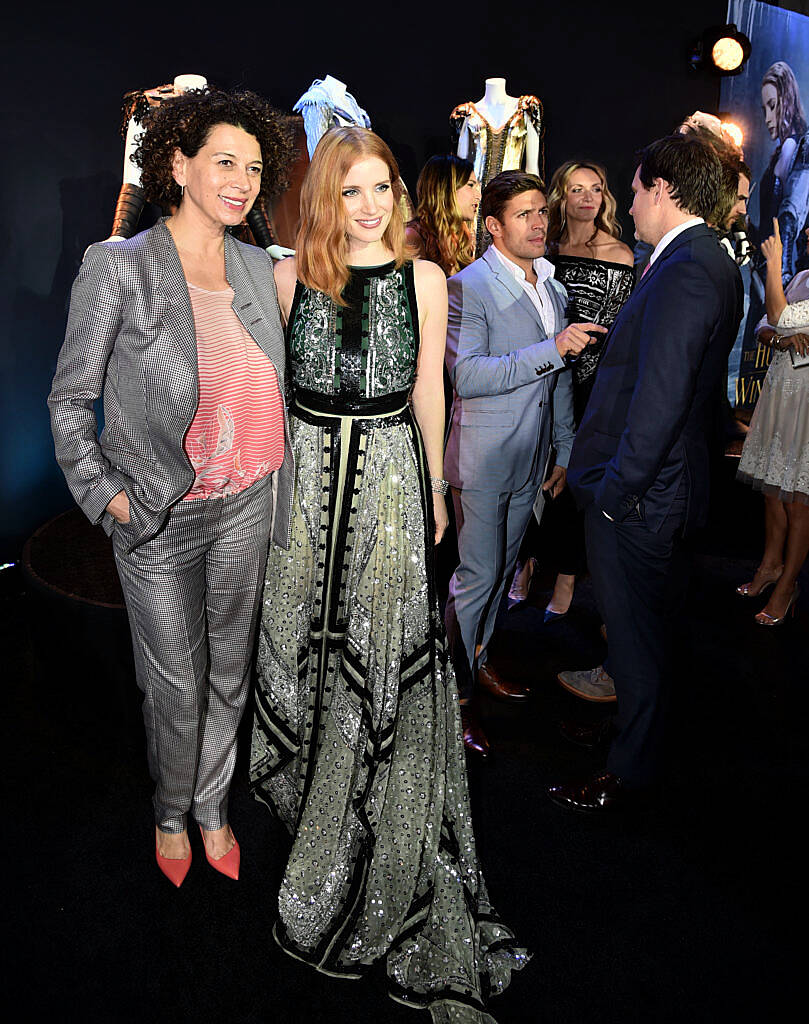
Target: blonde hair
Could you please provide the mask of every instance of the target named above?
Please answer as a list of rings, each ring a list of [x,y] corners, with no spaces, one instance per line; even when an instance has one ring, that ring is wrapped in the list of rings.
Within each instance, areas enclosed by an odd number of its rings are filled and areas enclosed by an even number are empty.
[[[416,229],[423,242],[422,256],[437,263],[449,277],[474,261],[474,240],[468,225],[462,218],[457,201],[457,190],[467,183],[474,169],[470,162],[454,155],[431,157],[422,169],[417,184],[418,203]]]
[[[557,247],[567,233],[563,205],[566,199],[569,180],[575,171],[582,169],[590,170],[599,177],[602,188],[602,204],[595,218],[593,235],[588,241],[588,245],[597,237],[598,231],[602,230],[612,237],[618,239],[621,234],[621,227],[615,215],[617,206],[615,199],[609,189],[604,168],[595,162],[570,160],[564,163],[556,170],[552,178],[548,198],[549,214],[548,243]]]
[[[346,306],[342,293],[350,278],[345,208],[342,193],[343,182],[351,167],[362,160],[377,157],[387,165],[395,201],[389,222],[381,241],[393,254],[397,267],[401,266],[407,257],[403,219],[399,203],[402,190],[397,162],[387,144],[370,130],[354,126],[331,128],[319,141],[303,181],[300,196],[300,223],[296,240],[296,258],[297,278],[307,287],[328,294],[337,305]]]

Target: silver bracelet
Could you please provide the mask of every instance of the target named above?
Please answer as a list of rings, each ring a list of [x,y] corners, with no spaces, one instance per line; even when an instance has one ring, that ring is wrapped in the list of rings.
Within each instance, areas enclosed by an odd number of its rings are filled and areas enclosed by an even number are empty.
[[[430,480],[432,491],[444,496],[448,493],[449,487],[449,482],[445,479],[435,477],[431,477]]]

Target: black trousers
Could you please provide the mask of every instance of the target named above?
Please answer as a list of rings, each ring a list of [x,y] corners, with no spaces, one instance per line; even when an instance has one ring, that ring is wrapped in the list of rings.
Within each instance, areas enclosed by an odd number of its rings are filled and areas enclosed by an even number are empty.
[[[547,503],[542,520],[542,530],[547,531],[543,562],[549,568],[556,573],[579,576],[586,572],[587,566],[585,555],[584,513],[577,509],[569,488],[566,487],[556,498]],[[535,547],[529,554],[537,552]]]
[[[652,532],[637,511],[619,523],[608,520],[597,506],[590,505],[585,514],[587,557],[599,609],[607,628],[609,651],[609,671],[615,682],[617,699],[616,732],[607,759],[607,770],[621,777],[628,785],[642,787],[653,784],[661,772],[665,718],[674,664],[674,637],[678,635],[687,586],[687,561],[679,529],[680,509],[676,506],[661,532]]]

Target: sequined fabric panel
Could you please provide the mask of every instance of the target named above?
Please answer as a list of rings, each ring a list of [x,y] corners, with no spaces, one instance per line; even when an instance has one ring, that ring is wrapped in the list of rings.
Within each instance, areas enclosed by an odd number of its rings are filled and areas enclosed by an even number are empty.
[[[337,310],[330,297],[320,292],[304,289],[301,296],[297,315],[289,332],[289,357],[291,378],[296,386],[331,394],[335,389],[337,351],[333,343]]]
[[[384,276],[368,276],[352,280],[345,293],[349,307],[337,307],[327,295],[304,288],[289,336],[291,370],[295,387],[327,394],[341,394],[348,399],[373,398],[410,389],[414,381],[417,355],[417,334],[407,299],[405,272],[403,267]]]
[[[587,258],[560,256],[555,259],[555,278],[567,289],[569,298],[568,315],[571,322],[589,322],[608,327],[614,322],[621,308],[631,294],[634,282],[634,269],[630,267]],[[603,336],[583,349],[573,366],[574,386],[591,383],[596,371],[604,342]]]

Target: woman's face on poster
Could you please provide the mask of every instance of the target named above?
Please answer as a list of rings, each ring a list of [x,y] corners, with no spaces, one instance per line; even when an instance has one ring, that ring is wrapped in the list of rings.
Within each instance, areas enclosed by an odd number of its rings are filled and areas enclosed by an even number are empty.
[[[778,95],[776,88],[770,83],[765,83],[762,87],[761,95],[763,112],[766,126],[770,136],[773,140],[779,138]]]

